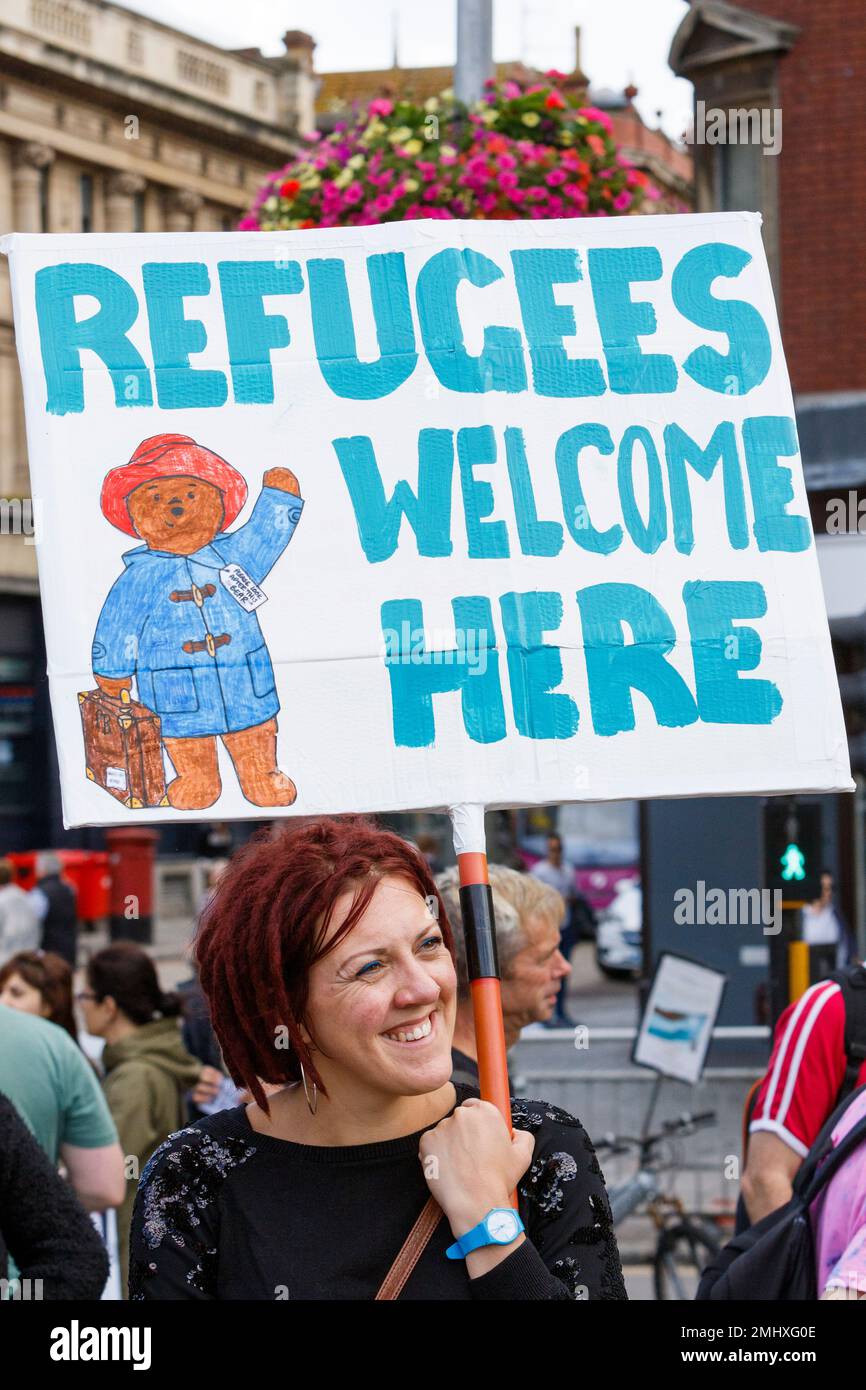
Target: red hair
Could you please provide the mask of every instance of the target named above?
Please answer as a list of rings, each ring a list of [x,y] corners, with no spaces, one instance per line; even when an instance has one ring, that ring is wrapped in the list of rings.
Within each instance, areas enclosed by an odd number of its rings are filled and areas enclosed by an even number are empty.
[[[259,831],[230,860],[202,914],[195,947],[202,987],[209,1001],[212,1023],[232,1079],[246,1087],[263,1110],[269,1111],[261,1081],[279,1085],[299,1080],[302,1066],[308,1079],[327,1094],[300,1029],[305,1020],[311,967],[326,955],[358,924],[383,876],[400,876],[414,885],[422,898],[431,900],[446,945],[453,955],[453,940],[445,909],[426,861],[413,845],[364,817],[319,818],[302,826]],[[351,909],[330,942],[325,941],[338,897],[354,887],[355,895]],[[291,1050],[277,1046],[280,1028],[286,1027]]]

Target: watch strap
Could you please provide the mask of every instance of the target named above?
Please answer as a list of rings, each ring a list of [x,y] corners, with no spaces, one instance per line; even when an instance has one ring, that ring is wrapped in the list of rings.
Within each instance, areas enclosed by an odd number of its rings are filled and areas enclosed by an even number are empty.
[[[474,1250],[491,1245],[508,1244],[512,1242],[502,1242],[492,1238],[487,1224],[491,1215],[498,1209],[494,1208],[476,1226],[472,1228],[446,1249],[446,1257],[454,1260],[464,1258]],[[516,1209],[514,1215],[517,1225],[513,1239],[525,1231],[525,1226]]]

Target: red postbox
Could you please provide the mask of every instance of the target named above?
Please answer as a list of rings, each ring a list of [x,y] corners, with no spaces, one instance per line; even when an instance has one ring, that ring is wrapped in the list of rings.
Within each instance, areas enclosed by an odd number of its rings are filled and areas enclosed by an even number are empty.
[[[111,881],[110,892],[110,935],[112,940],[130,940],[145,944],[152,942],[153,906],[155,883],[155,853],[160,834],[156,831],[138,827],[109,829],[105,834],[108,850],[108,863]]]
[[[77,912],[79,919],[85,922],[91,922],[108,916],[110,905],[110,877],[107,853],[103,851],[73,850],[56,851],[63,865],[63,876],[75,887],[77,894]]]

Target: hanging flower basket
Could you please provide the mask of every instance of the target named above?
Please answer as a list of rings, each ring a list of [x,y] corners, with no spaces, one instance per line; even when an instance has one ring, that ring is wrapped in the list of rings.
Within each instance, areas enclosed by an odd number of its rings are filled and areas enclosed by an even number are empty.
[[[447,92],[421,103],[378,97],[328,135],[313,135],[303,156],[268,176],[249,213],[239,223],[240,230],[272,230],[371,224],[420,218],[549,218],[622,215],[638,211],[646,199],[658,199],[660,191],[618,151],[607,113],[578,103],[577,97],[559,84],[562,74],[548,73],[545,83],[487,82],[484,98],[468,109]]]

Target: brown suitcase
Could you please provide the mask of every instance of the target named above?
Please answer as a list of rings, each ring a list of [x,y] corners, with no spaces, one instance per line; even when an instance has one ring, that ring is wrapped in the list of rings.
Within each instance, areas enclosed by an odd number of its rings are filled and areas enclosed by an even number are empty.
[[[161,723],[159,716],[142,704],[132,701],[126,690],[118,701],[98,689],[78,694],[83,729],[87,776],[130,809],[168,805],[162,754]]]

